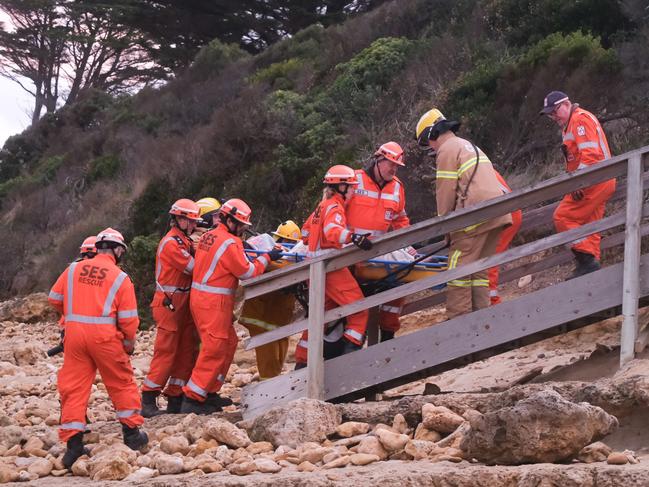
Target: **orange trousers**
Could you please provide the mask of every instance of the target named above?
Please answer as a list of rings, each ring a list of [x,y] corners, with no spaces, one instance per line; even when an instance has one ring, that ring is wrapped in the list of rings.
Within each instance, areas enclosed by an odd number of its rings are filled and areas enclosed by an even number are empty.
[[[153,306],[152,312],[157,328],[152,359],[149,372],[146,377],[142,387],[142,391],[161,391],[165,386],[164,395],[171,397],[176,397],[182,394],[182,389],[191,375],[198,353],[198,337],[189,306],[189,293],[175,293],[173,297],[174,312],[164,306]]]
[[[357,282],[348,268],[344,268],[326,274],[325,285],[325,311],[338,306],[343,306],[365,298]],[[343,336],[350,341],[358,345],[362,345],[364,343],[369,313],[368,309],[347,317]],[[297,363],[307,363],[308,335],[308,331],[305,330],[296,348],[295,355],[295,359]]]
[[[383,304],[379,306],[379,326],[381,330],[392,331],[390,332],[396,333],[400,328],[400,321],[399,319],[405,302],[405,298],[402,298]]]
[[[59,434],[60,440],[65,442],[77,433],[86,430],[86,412],[92,386],[98,369],[109,396],[115,408],[118,420],[131,428],[144,424],[144,418],[140,415],[141,401],[129,358],[122,345],[123,335],[112,325],[88,325],[68,322],[65,326],[64,351],[64,362],[58,374],[57,386],[59,391],[61,403],[61,416]]]
[[[518,210],[511,213],[513,224],[502,231],[496,249],[496,253],[501,253],[508,249],[513,239],[519,230],[522,223],[522,210]],[[498,293],[499,270],[499,266],[496,266],[489,269],[488,274],[491,304],[494,305],[500,303],[501,299]]]
[[[207,394],[217,392],[221,388],[234,357],[238,342],[238,338],[233,326],[233,319],[234,297],[222,295],[209,295],[199,292],[191,292],[190,307],[202,344],[197,360],[188,383],[183,388],[184,395],[199,401],[203,401],[207,398]]]
[[[575,200],[570,193],[565,195],[554,213],[554,223],[557,232],[561,232],[582,226],[582,225],[602,219],[604,215],[606,203],[615,191],[616,181],[612,179],[587,188],[582,190],[584,195],[581,200]],[[572,242],[571,246],[572,250],[593,255],[599,261],[601,252],[600,245],[601,237],[599,232]]]

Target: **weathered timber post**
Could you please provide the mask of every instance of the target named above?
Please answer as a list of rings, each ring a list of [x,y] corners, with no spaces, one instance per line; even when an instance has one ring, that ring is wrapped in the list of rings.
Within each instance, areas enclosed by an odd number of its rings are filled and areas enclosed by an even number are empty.
[[[324,399],[324,369],[323,346],[325,289],[325,261],[319,261],[310,265],[309,272],[309,306],[308,329],[307,390],[307,397],[322,400]]]
[[[634,358],[634,348],[638,330],[638,304],[640,289],[639,275],[641,243],[640,226],[642,215],[643,189],[641,156],[637,154],[629,158],[627,169],[627,197],[624,254],[622,307],[623,319],[621,334],[620,367]]]

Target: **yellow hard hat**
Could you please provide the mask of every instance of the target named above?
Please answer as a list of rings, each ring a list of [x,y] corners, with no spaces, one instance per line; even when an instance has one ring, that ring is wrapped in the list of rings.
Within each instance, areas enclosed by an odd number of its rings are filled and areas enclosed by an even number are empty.
[[[279,225],[276,231],[271,233],[278,238],[284,238],[295,242],[299,242],[302,237],[301,233],[300,228],[295,222],[291,220],[287,220]]]
[[[215,198],[209,197],[205,197],[200,199],[196,203],[199,208],[199,216],[203,217],[202,216],[209,213],[212,213],[220,209],[221,205],[219,201]]]
[[[435,140],[439,134],[447,130],[457,131],[461,123],[454,121],[447,121],[447,120],[439,109],[433,108],[422,115],[416,126],[415,137],[419,145],[426,146],[428,145],[428,140]]]

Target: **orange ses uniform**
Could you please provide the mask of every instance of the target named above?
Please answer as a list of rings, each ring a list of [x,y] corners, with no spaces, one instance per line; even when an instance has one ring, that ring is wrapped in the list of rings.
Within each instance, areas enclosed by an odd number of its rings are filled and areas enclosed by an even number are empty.
[[[355,189],[354,196],[348,203],[346,208],[347,224],[351,231],[361,234],[370,233],[371,237],[377,237],[385,234],[391,229],[399,229],[411,225],[405,209],[406,200],[402,182],[396,176],[381,188],[365,170],[356,170],[355,172],[358,184]],[[405,298],[379,305],[379,325],[381,329],[393,332],[399,331],[400,325],[399,318]]]
[[[166,384],[165,395],[175,397],[182,395],[182,388],[190,377],[197,354],[198,346],[196,330],[189,306],[189,292],[191,287],[194,259],[191,254],[192,242],[178,227],[172,227],[158,245],[155,270],[156,290],[151,304],[153,317],[156,322],[157,328],[154,350],[149,372],[142,387],[142,391],[161,391]],[[166,296],[170,298],[175,309],[174,312],[163,304]]]
[[[58,374],[58,387],[61,399],[61,416],[59,436],[62,441],[66,441],[77,433],[86,429],[86,411],[92,385],[98,369],[116,410],[118,420],[133,429],[145,421],[140,414],[141,402],[131,365],[124,347],[132,349],[139,324],[134,287],[129,277],[116,264],[113,256],[101,253],[92,259],[73,263],[60,275],[49,294],[49,302],[63,314],[65,322],[64,355],[63,365]]]
[[[500,235],[496,249],[496,253],[501,253],[508,249],[511,243],[521,226],[522,222],[522,210],[519,209],[511,213],[512,221],[512,225],[504,228]],[[489,269],[488,274],[490,294],[490,301],[492,305],[501,303],[501,299],[498,293],[499,265]],[[494,169],[495,174],[503,194],[508,194],[512,191],[500,173]]]
[[[342,196],[335,193],[331,198],[323,200],[309,218],[308,255],[314,257],[329,249],[338,249],[351,241],[352,233],[346,227],[346,217],[344,207],[345,202]],[[336,306],[342,306],[363,299],[362,291],[347,267],[326,274],[325,287],[325,311]],[[343,335],[347,340],[361,346],[364,342],[369,312],[365,310],[346,317],[347,321]],[[295,352],[295,359],[297,363],[307,363],[308,334],[305,329]]]
[[[568,173],[584,168],[611,157],[609,146],[604,132],[597,118],[591,113],[574,104],[570,117],[563,131],[563,147]],[[615,191],[615,178],[583,189],[584,197],[580,200],[575,200],[571,194],[565,195],[554,214],[554,221],[557,232],[566,231],[603,218],[605,209],[605,204]],[[572,250],[594,255],[598,261],[600,257],[600,246],[601,236],[597,233],[572,242]]]
[[[185,395],[195,400],[204,401],[209,393],[217,392],[221,387],[235,353],[238,340],[233,324],[233,314],[235,294],[239,279],[246,279],[262,274],[270,261],[266,253],[251,263],[246,256],[241,239],[230,233],[225,225],[219,224],[215,228],[205,233],[200,239],[196,253],[190,301],[190,308],[200,336],[202,347],[188,383],[182,388]]]

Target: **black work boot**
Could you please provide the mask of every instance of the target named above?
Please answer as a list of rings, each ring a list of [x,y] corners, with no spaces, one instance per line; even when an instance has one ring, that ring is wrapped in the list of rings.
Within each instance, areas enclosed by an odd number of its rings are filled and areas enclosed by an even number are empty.
[[[205,403],[215,406],[222,407],[230,406],[234,403],[230,398],[221,396],[217,393],[208,393]]]
[[[201,402],[188,397],[184,395],[181,407],[181,414],[187,414],[192,413],[200,415],[208,415],[223,410],[220,406],[213,405],[206,402]]]
[[[168,396],[167,403],[166,414],[180,414],[184,395],[182,394],[178,396]]]
[[[362,349],[363,347],[348,340],[343,338],[344,339],[340,339],[343,341],[343,350],[342,355],[354,352]]]
[[[381,329],[380,332],[380,342],[384,342],[390,340],[394,338],[395,332]]]
[[[295,365],[294,370],[299,370],[307,367],[307,364],[303,362],[296,362]]]
[[[161,393],[158,391],[142,391],[142,407],[141,412],[142,416],[146,418],[150,418],[159,415],[164,414],[164,412],[158,408],[157,402],[157,398]]]
[[[594,272],[600,269],[601,267],[599,263],[592,254],[576,251],[572,250],[576,260],[576,266],[574,271],[570,278],[574,278],[582,276],[589,273]]]
[[[66,469],[71,470],[72,465],[76,462],[77,459],[83,455],[89,455],[88,449],[84,448],[83,441],[83,432],[79,432],[70,438],[67,442],[67,449],[64,455],[62,460],[63,464]]]
[[[122,423],[122,428],[124,444],[133,450],[140,450],[148,444],[148,435],[137,427],[132,428]]]

